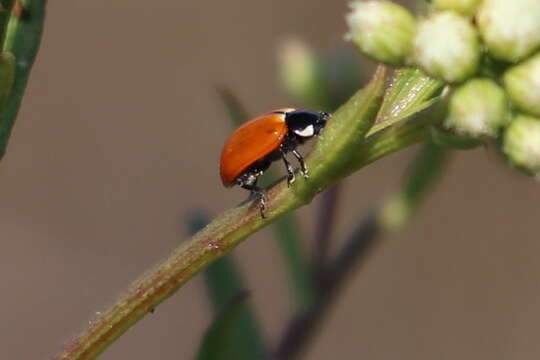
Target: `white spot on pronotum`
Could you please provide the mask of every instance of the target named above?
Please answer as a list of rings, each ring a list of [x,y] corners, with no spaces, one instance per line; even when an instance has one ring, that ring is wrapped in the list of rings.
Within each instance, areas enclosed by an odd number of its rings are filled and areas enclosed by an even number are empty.
[[[313,125],[310,125],[301,130],[296,130],[295,133],[296,134],[299,136],[304,137],[311,137],[313,136],[315,132],[314,127]]]

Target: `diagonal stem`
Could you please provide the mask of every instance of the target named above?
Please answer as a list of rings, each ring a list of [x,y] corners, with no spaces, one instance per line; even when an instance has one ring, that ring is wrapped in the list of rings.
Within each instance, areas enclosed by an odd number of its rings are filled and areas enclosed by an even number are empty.
[[[368,256],[376,245],[379,243],[381,231],[375,216],[371,215],[359,226],[354,230],[346,244],[340,253],[337,261],[333,264],[326,267],[327,279],[322,285],[319,297],[312,308],[305,312],[297,315],[293,317],[287,326],[276,349],[274,357],[280,360],[289,360],[298,358],[299,354],[303,351],[321,325],[334,299],[338,297],[339,292],[346,280],[350,275],[353,269],[357,269]]]
[[[341,184],[336,184],[325,191],[322,195],[319,208],[318,220],[317,220],[315,236],[313,247],[313,252],[311,261],[313,269],[313,279],[318,292],[322,291],[322,284],[324,283],[325,271],[324,271],[327,261],[332,233],[337,215],[340,191],[342,186]]]

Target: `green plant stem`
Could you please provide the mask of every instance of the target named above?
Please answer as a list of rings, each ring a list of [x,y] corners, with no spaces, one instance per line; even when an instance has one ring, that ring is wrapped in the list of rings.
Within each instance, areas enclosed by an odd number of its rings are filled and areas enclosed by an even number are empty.
[[[189,241],[173,251],[169,257],[139,280],[121,296],[112,308],[105,312],[85,331],[69,343],[55,359],[93,359],[138,321],[209,264],[229,252],[251,234],[289,212],[310,202],[316,194],[350,174],[385,156],[418,142],[429,139],[430,117],[414,117],[382,130],[365,139],[365,135],[372,125],[381,102],[386,78],[386,69],[380,66],[370,84],[356,94],[335,113],[307,161],[311,171],[309,180],[299,178],[292,187],[288,188],[285,179],[267,190],[266,218],[261,218],[257,202],[247,202],[225,212],[196,234]]]
[[[387,199],[379,214],[379,220],[385,229],[390,230],[399,230],[408,223],[410,219],[415,213],[425,196],[431,189],[441,175],[444,167],[448,162],[450,151],[429,141],[425,143],[417,155],[400,190]]]
[[[21,17],[13,15],[9,17],[2,50],[5,52],[11,52],[15,57],[16,61],[14,82],[4,107],[0,110],[0,160],[4,156],[7,146],[10,134],[20,107],[32,66],[38,51],[41,39],[45,17],[45,13],[47,2],[46,0],[19,0],[20,4],[24,7],[26,15]]]

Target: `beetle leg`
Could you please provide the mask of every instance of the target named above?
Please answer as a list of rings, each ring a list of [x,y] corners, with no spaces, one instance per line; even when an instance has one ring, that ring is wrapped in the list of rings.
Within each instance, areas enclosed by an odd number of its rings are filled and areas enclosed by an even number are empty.
[[[280,149],[281,156],[284,162],[287,172],[287,184],[289,188],[293,182],[294,184],[295,178],[294,171],[291,165],[287,159],[286,156],[286,154],[283,148],[281,146]]]
[[[251,196],[255,196],[258,197],[260,214],[263,219],[265,219],[266,218],[265,213],[267,200],[266,199],[266,194],[265,190],[257,186],[253,186],[250,190],[251,192]]]
[[[263,174],[262,170],[257,172],[249,173],[243,178],[239,178],[237,181],[238,185],[245,189],[250,191],[250,197],[257,197],[259,201],[259,207],[261,216],[264,220],[266,217],[264,213],[266,209],[266,194],[264,189],[257,186],[258,177]]]
[[[304,178],[306,179],[309,177],[308,172],[308,170],[305,164],[304,160],[302,156],[296,149],[292,149],[292,152],[298,161],[300,165],[301,172]]]
[[[265,219],[266,217],[264,213],[266,209],[266,193],[264,189],[260,189],[257,193],[257,194],[259,197],[259,207],[261,218]]]

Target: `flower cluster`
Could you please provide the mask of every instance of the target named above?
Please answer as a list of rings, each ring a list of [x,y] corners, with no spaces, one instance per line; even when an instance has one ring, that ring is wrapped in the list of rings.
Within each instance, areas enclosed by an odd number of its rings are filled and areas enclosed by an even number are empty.
[[[451,89],[443,123],[445,127],[455,134],[476,139],[501,138],[501,148],[513,165],[535,175],[540,175],[540,0],[432,0],[429,9],[429,14],[423,17],[416,17],[403,7],[390,1],[358,1],[352,2],[350,12],[346,18],[349,28],[346,38],[354,42],[360,51],[373,59],[395,66],[412,66],[420,69],[427,74],[448,84]]]

